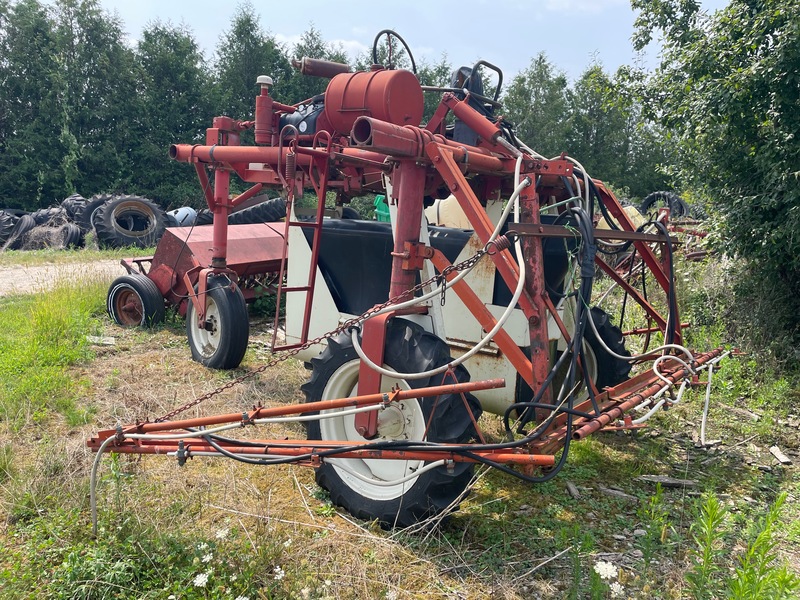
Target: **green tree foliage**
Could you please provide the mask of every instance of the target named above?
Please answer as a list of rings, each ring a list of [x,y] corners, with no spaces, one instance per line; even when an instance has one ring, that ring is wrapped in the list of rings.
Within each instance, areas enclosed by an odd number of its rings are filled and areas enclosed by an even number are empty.
[[[539,53],[531,62],[527,69],[514,77],[504,96],[504,109],[510,120],[515,124],[518,137],[536,151],[548,157],[556,155],[566,150],[567,130],[567,99],[568,83],[565,74],[557,70],[549,61],[544,53]]]
[[[304,57],[326,60],[334,62],[347,63],[347,57],[342,49],[325,42],[318,30],[312,25],[307,31],[303,33],[300,40],[292,49],[290,54],[292,59],[300,60]],[[325,92],[329,79],[302,75],[298,70],[292,70],[286,86],[282,87],[281,102],[293,104],[304,101]]]
[[[133,116],[142,111],[136,88],[141,78],[132,50],[125,45],[121,22],[116,18],[102,11],[97,0],[57,0],[54,11],[54,26],[58,50],[54,54],[58,62],[58,73],[50,74],[62,89],[65,130],[63,135],[72,145],[69,151],[75,153],[75,167],[79,175],[74,183],[78,192],[84,195],[127,189],[134,177],[131,159],[131,147],[136,133]]]
[[[620,104],[613,101],[616,96],[615,84],[598,63],[587,68],[569,93],[568,102],[570,107],[568,125],[569,152],[580,159],[588,171],[598,177],[616,183],[620,182],[627,170],[630,151],[630,139],[625,112]]]
[[[2,11],[3,34],[0,38],[0,162],[2,169],[0,180],[0,198],[5,198],[8,205],[29,208],[49,203],[63,195],[75,173],[68,160],[64,160],[66,153],[64,142],[69,140],[64,102],[64,83],[59,76],[56,33],[44,7],[34,0],[23,0],[12,5],[4,4]]]
[[[687,185],[706,196],[721,216],[720,246],[732,255],[748,259],[752,266],[750,277],[759,282],[763,302],[773,297],[776,301],[764,340],[770,345],[777,340],[786,342],[778,352],[786,359],[796,361],[800,332],[800,235],[800,144],[797,139],[800,121],[800,0],[734,0],[724,9],[707,18],[697,12],[695,3],[665,0],[657,3],[641,3],[640,34],[645,39],[655,27],[665,35],[665,50],[661,67],[652,81],[650,96],[664,124],[676,131],[682,156],[678,171]]]
[[[421,85],[435,87],[448,87],[452,73],[454,69],[447,59],[447,55],[443,54],[438,62],[432,64],[422,61],[418,65],[418,78]],[[426,124],[440,104],[442,94],[439,92],[423,92],[423,98],[424,108],[422,121]]]
[[[641,74],[624,67],[612,77],[598,64],[590,65],[571,87],[566,77],[551,64],[544,53],[540,53],[525,70],[513,79],[504,97],[504,112],[515,125],[518,137],[538,152],[549,157],[565,152],[579,160],[591,175],[626,190],[634,197],[641,198],[651,192],[666,187],[666,179],[660,170],[670,159],[664,129],[646,118],[642,104],[634,92],[640,85]]]
[[[136,49],[136,56],[142,75],[141,92],[142,113],[136,124],[140,129],[133,155],[137,175],[131,191],[153,198],[165,206],[172,204],[179,206],[197,204],[202,197],[195,180],[187,175],[184,165],[167,159],[167,149],[171,143],[204,143],[203,131],[211,124],[210,100],[206,92],[209,77],[203,57],[191,33],[185,27],[155,22],[145,29]]]
[[[238,6],[229,30],[222,35],[217,45],[216,54],[217,58],[215,67],[216,87],[215,109],[217,114],[222,114],[239,119],[253,118],[255,96],[258,92],[256,81],[259,75],[269,75],[274,83],[273,97],[280,98],[290,92],[292,73],[290,64],[284,49],[273,37],[264,32],[259,23],[260,18],[250,3],[246,2]]]

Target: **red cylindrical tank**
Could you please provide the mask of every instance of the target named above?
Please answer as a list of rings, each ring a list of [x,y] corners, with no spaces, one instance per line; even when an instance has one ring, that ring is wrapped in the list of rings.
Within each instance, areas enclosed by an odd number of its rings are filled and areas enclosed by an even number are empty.
[[[419,125],[423,115],[423,93],[419,82],[413,73],[403,70],[379,70],[377,71],[339,74],[333,78],[327,88],[325,100],[325,115],[335,130],[341,133],[349,133],[356,119],[361,116],[368,116],[398,125]]]

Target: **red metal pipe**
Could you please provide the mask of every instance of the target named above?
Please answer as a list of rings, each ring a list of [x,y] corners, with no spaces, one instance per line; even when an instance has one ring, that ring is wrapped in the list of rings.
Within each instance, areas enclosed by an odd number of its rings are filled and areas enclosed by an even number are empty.
[[[314,455],[331,449],[358,446],[370,442],[316,442],[304,441],[302,445],[284,440],[247,440],[247,442],[265,444],[266,448],[245,447],[233,444],[222,443],[218,445],[229,452],[255,458]],[[479,462],[474,459],[448,450],[454,444],[440,444],[437,451],[416,451],[369,449],[355,449],[337,454],[335,458],[345,458],[430,461],[443,460],[457,462]],[[180,440],[128,440],[110,448],[111,453],[158,454],[177,453],[182,442],[184,451],[190,458],[193,452],[205,452],[218,454],[217,449],[198,438],[187,438]],[[473,454],[501,463],[547,467],[555,465],[554,455],[541,454],[517,453],[508,451],[472,451]],[[96,440],[91,447],[95,451],[100,445]]]
[[[214,186],[213,229],[212,258],[211,264],[212,268],[226,268],[228,237],[228,215],[230,211],[229,193],[230,173],[227,169],[216,169],[215,174]]]
[[[406,243],[419,243],[423,206],[423,202],[427,171],[425,167],[418,165],[414,160],[402,160],[394,170],[393,182],[397,185],[393,189],[393,194],[397,199],[398,203],[397,220],[394,235],[394,246],[389,297],[391,298],[399,296],[414,286],[418,269],[406,269],[404,262],[409,257]]]
[[[225,424],[262,418],[276,417],[343,408],[359,407],[378,404],[390,398],[396,401],[448,394],[456,394],[505,387],[505,379],[492,379],[479,381],[452,384],[407,390],[399,390],[386,394],[378,393],[341,399],[329,400],[310,403],[255,409],[249,413],[233,413],[175,421],[147,423],[141,423],[123,428],[124,433],[149,433]],[[115,435],[117,430],[106,430],[98,434],[102,439]]]
[[[638,405],[646,399],[659,391],[663,386],[665,382],[659,380],[633,395],[623,402],[603,413],[598,417],[589,421],[573,433],[573,439],[578,440],[583,439],[622,416],[626,412]],[[710,352],[695,357],[697,366],[701,366],[722,354],[723,348],[718,348]],[[674,383],[687,376],[690,372],[684,367],[680,367],[665,377]]]
[[[399,126],[370,117],[360,117],[354,124],[351,134],[351,139],[355,145],[399,157],[420,158],[425,155],[425,146],[431,142],[447,147],[457,163],[467,164],[475,171],[494,173],[499,172],[513,172],[513,163],[506,164],[507,160],[499,158],[486,149],[457,143],[447,139],[442,136],[414,126]]]
[[[264,163],[272,165],[276,164],[279,156],[283,153],[282,161],[285,161],[285,155],[288,150],[287,148],[280,149],[276,147],[238,146],[173,144],[169,150],[169,157],[181,162],[238,163]],[[307,154],[298,152],[297,157],[298,165],[308,167],[311,163],[311,157]]]

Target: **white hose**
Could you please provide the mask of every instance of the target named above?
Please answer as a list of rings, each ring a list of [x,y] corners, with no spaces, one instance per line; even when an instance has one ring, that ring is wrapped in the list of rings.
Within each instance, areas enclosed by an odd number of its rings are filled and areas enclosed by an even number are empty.
[[[729,355],[731,351],[726,352],[697,368],[696,373],[708,367],[709,371],[709,383],[706,389],[706,403],[704,411],[704,423],[706,419],[710,397],[710,383],[713,366]],[[660,401],[654,406],[644,415],[632,421],[633,424],[640,424],[650,419],[667,401],[666,399]],[[640,408],[661,396],[671,386],[664,386],[655,394],[634,408]],[[674,405],[679,403],[681,399],[686,387],[689,383],[688,379],[684,379],[678,393],[676,399],[670,402]],[[701,440],[704,440],[704,424],[701,427]]]
[[[102,456],[108,445],[115,440],[115,436],[111,436],[104,440],[98,449],[97,454],[93,462],[90,477],[90,501],[93,535],[96,536],[98,531],[97,502],[96,494],[97,480],[97,473]]]
[[[632,420],[632,424],[641,424],[648,420],[667,402],[667,399],[663,399],[658,402],[644,415],[636,419]],[[684,380],[681,385],[676,398],[670,402],[674,405],[678,404],[681,400],[684,392],[688,384],[688,380]],[[665,386],[660,390],[647,401],[650,401],[659,397],[672,386]]]
[[[488,240],[487,244],[493,242],[498,236],[510,212],[522,191],[531,184],[529,180],[525,179],[517,185],[508,202],[506,207],[495,229]],[[422,303],[441,294],[442,289],[440,287],[423,295],[401,303],[391,305],[375,313],[371,316],[376,316],[388,312],[400,310]],[[442,283],[445,289],[449,289],[469,274],[475,265],[460,272],[452,281]],[[521,157],[516,163],[521,164]]]
[[[472,357],[491,341],[504,325],[515,309],[524,289],[525,281],[525,273],[524,262],[520,240],[518,238],[515,243],[515,249],[520,270],[518,282],[513,297],[493,328],[470,350],[453,361],[434,369],[417,373],[400,373],[386,369],[376,364],[366,355],[358,340],[358,333],[355,329],[351,333],[351,338],[354,348],[362,361],[370,368],[384,376],[400,379],[411,380],[428,378],[456,367]],[[519,182],[521,170],[521,156],[516,160],[515,171],[515,190],[504,212],[493,234],[491,240],[498,234],[513,204],[516,222],[519,222],[519,193],[530,183]],[[415,304],[421,301],[424,297],[414,299],[411,303]],[[392,306],[380,312],[388,310],[397,310],[398,306]],[[440,293],[440,289],[430,293],[431,297]],[[451,283],[455,283],[455,278]]]
[[[705,400],[701,423],[700,436],[700,442],[702,446],[706,446],[706,427],[710,402],[710,396],[712,381],[714,365],[710,363],[708,371],[708,379],[706,389]]]

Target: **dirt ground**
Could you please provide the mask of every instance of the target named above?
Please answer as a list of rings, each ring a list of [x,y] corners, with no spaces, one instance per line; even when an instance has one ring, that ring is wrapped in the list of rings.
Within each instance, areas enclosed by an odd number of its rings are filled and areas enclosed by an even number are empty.
[[[107,277],[110,283],[117,276],[126,274],[118,259],[92,261],[87,263],[59,264],[51,264],[31,266],[12,266],[0,267],[0,297],[15,294],[29,293],[50,288],[60,279],[86,275],[95,273]]]

